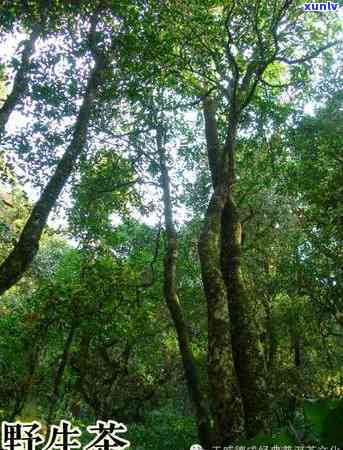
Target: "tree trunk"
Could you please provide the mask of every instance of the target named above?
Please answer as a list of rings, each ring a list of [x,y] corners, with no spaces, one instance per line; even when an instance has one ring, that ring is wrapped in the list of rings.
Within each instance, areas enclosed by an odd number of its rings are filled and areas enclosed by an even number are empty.
[[[303,385],[302,374],[303,358],[301,337],[296,327],[290,326],[291,348],[291,353],[293,353],[294,371],[294,391],[289,394],[288,401],[288,407],[286,413],[287,419],[291,422],[293,422],[297,408],[299,407],[299,393],[302,392]]]
[[[18,282],[32,261],[38,250],[40,238],[50,212],[54,206],[60,193],[73,170],[76,161],[83,150],[85,145],[90,117],[93,105],[95,100],[97,88],[101,79],[101,75],[104,65],[103,58],[97,56],[95,66],[91,72],[82,104],[75,125],[71,142],[57,166],[55,171],[42,193],[38,201],[34,206],[29,218],[26,223],[19,239],[13,250],[0,267],[0,295]]]
[[[273,371],[275,360],[276,354],[277,356],[278,346],[277,337],[273,320],[272,312],[269,298],[266,302],[265,311],[266,309],[266,338],[267,340],[266,345],[266,349],[265,353],[267,354],[266,361],[268,374],[271,374]]]
[[[11,114],[17,105],[25,95],[27,91],[29,79],[28,76],[31,68],[30,59],[34,52],[36,41],[39,35],[37,31],[33,31],[28,39],[21,43],[23,48],[20,67],[15,75],[13,87],[11,93],[7,97],[4,103],[0,109],[0,141],[5,133],[5,128]]]
[[[274,368],[275,358],[277,354],[278,348],[278,344],[277,335],[274,322],[272,305],[273,299],[273,295],[272,291],[269,286],[266,290],[265,295],[263,298],[263,304],[265,315],[265,330],[264,337],[265,335],[264,343],[265,343],[264,347],[265,359],[267,371],[267,381],[268,383],[272,381],[272,376]],[[271,275],[270,270],[270,262],[268,257],[266,257],[264,262],[265,270],[265,275],[269,281]]]
[[[31,65],[30,60],[34,53],[35,49],[35,45],[38,38],[44,30],[49,10],[51,4],[51,0],[40,0],[37,5],[40,16],[40,19],[34,24],[33,29],[28,39],[21,42],[20,44],[23,48],[21,58],[21,64],[15,76],[11,93],[7,97],[4,103],[0,109],[0,142],[5,132],[5,128],[11,114],[20,101],[23,99],[27,92],[29,84],[29,76],[31,69]]]
[[[60,389],[62,382],[65,369],[67,365],[69,359],[71,346],[75,335],[76,327],[72,325],[69,332],[67,339],[65,343],[63,353],[56,373],[54,378],[53,385],[52,393],[50,401],[49,409],[46,423],[48,428],[53,421],[59,398],[60,393]]]
[[[244,406],[247,437],[254,437],[261,431],[266,431],[269,413],[268,404],[265,361],[262,343],[260,339],[260,331],[256,319],[256,309],[254,303],[247,293],[241,271],[242,241],[241,225],[237,208],[230,192],[222,215],[221,258],[222,272],[226,283],[231,323],[231,333],[235,364]]]
[[[19,392],[12,412],[9,418],[9,422],[13,422],[17,416],[21,413],[26,403],[30,393],[34,380],[35,373],[39,362],[40,346],[36,344],[32,352],[31,351],[31,356],[29,360],[29,371],[25,379]]]
[[[242,401],[234,364],[230,331],[230,320],[228,308],[227,290],[221,270],[220,250],[221,232],[221,219],[228,193],[226,156],[228,152],[220,151],[214,104],[210,98],[205,98],[204,103],[204,112],[206,131],[208,157],[214,186],[214,192],[212,196],[205,216],[203,229],[199,241],[199,252],[203,284],[208,308],[208,363],[209,379],[215,413],[217,438],[216,445],[224,446],[244,436],[244,415]],[[231,121],[230,128],[231,133],[225,145],[225,150],[233,144],[237,125]]]
[[[292,338],[293,349],[294,353],[294,365],[296,369],[300,369],[302,365],[302,358],[301,343],[301,339],[298,332],[296,331],[294,331]]]
[[[70,362],[71,369],[74,371],[76,378],[75,388],[79,393],[81,397],[85,402],[93,411],[96,418],[101,418],[102,414],[102,406],[100,400],[95,396],[91,396],[88,391],[87,383],[85,383],[85,375],[88,371],[88,361],[90,357],[90,344],[91,338],[86,331],[82,333],[80,344],[80,350],[76,353],[71,355]]]
[[[39,358],[46,344],[46,338],[51,322],[45,317],[39,324],[37,329],[33,335],[31,335],[26,347],[29,354],[28,363],[28,372],[23,382],[19,392],[11,415],[8,421],[13,422],[17,416],[21,413],[25,406],[31,392],[31,389],[34,384],[36,371],[39,365]],[[45,313],[47,314],[50,303],[48,303],[45,309]]]
[[[177,292],[176,270],[177,258],[177,235],[174,223],[173,216],[169,173],[166,160],[164,137],[164,132],[162,128],[157,128],[157,143],[161,176],[161,185],[163,192],[164,215],[166,232],[166,247],[164,265],[164,296],[176,330],[189,394],[195,409],[199,438],[202,446],[206,449],[210,449],[212,444],[211,437],[211,431],[209,415],[205,397],[201,389],[198,371],[195,362],[190,345],[189,331],[184,318],[182,309]]]

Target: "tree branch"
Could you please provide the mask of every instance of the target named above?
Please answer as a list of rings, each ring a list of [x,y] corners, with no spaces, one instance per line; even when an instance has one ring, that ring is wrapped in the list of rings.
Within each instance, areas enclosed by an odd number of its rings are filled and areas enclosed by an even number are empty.
[[[260,79],[261,83],[266,86],[272,88],[280,88],[280,89],[289,87],[294,86],[299,86],[304,84],[307,82],[304,80],[300,80],[288,83],[273,84],[268,82],[262,78]]]
[[[275,61],[283,62],[290,65],[299,64],[301,64],[311,60],[312,59],[316,58],[319,54],[328,49],[333,47],[337,44],[342,43],[343,41],[336,41],[329,43],[317,49],[313,52],[300,58],[296,59],[289,59],[285,57],[280,56],[278,57],[276,56],[274,60]]]

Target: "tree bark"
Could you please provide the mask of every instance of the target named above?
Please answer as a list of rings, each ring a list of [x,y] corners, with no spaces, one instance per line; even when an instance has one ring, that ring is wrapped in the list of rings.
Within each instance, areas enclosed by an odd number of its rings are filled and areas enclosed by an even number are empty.
[[[245,287],[241,269],[242,247],[242,233],[238,210],[232,197],[232,184],[230,183],[230,192],[222,214],[221,255],[221,261],[222,271],[226,284],[231,322],[231,333],[235,364],[244,406],[247,437],[255,436],[262,431],[266,431],[269,414],[269,405],[267,393],[265,360],[262,342],[260,340],[260,328],[256,320],[256,308]]]
[[[226,160],[229,153],[226,149],[232,146],[235,138],[237,123],[231,122],[227,140],[223,150],[220,149],[215,113],[215,108],[212,99],[206,97],[203,104],[205,121],[208,156],[214,190],[205,216],[203,229],[199,241],[199,252],[203,284],[208,308],[208,365],[209,379],[215,413],[217,438],[216,445],[225,446],[244,436],[245,431],[243,406],[235,368],[231,342],[230,327],[231,327],[228,306],[227,289],[222,275],[220,254],[221,244],[221,217],[228,196],[227,173],[228,164]]]
[[[76,161],[83,150],[86,142],[87,132],[92,109],[96,96],[97,88],[101,80],[101,75],[104,65],[104,61],[102,57],[98,56],[94,67],[91,72],[82,104],[75,125],[71,142],[57,166],[55,171],[34,207],[26,223],[18,241],[13,250],[0,267],[0,295],[18,282],[32,261],[38,250],[40,238],[50,212],[54,206],[60,193],[72,172]]]
[[[170,181],[169,172],[166,160],[166,155],[164,137],[164,131],[162,127],[158,127],[157,132],[157,144],[161,177],[161,184],[163,195],[164,216],[166,233],[166,246],[164,264],[164,296],[177,333],[179,348],[181,355],[189,394],[195,409],[199,438],[202,446],[206,449],[210,449],[212,445],[210,419],[205,397],[201,389],[198,371],[191,348],[188,328],[184,318],[182,309],[177,292],[176,268],[177,260],[177,235],[174,223],[170,187]]]

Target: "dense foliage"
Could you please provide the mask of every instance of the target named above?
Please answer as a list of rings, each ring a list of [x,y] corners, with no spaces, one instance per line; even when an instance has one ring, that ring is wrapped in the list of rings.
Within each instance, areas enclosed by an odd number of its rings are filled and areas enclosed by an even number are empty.
[[[288,0],[90,1],[33,0],[26,2],[4,0],[0,9],[0,421],[41,422],[46,429],[65,418],[83,430],[98,420],[116,420],[125,423],[132,450],[186,450],[198,441],[205,450],[233,445],[343,445],[343,272],[343,180],[342,11],[305,12],[302,2]]]

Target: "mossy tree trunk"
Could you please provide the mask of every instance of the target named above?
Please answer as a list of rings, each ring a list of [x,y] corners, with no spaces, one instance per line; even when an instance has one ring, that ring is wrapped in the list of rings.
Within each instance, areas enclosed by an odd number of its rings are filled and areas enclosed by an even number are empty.
[[[242,229],[239,217],[239,212],[233,198],[232,191],[233,182],[229,184],[229,195],[222,214],[221,259],[222,271],[226,284],[231,322],[231,335],[235,364],[244,406],[247,437],[254,437],[261,431],[266,431],[269,413],[267,392],[265,359],[262,342],[260,340],[261,331],[256,319],[257,306],[247,291],[244,282],[241,265],[242,255]]]
[[[207,302],[208,318],[208,368],[216,425],[216,445],[223,446],[243,437],[245,433],[244,414],[242,400],[235,367],[231,339],[231,327],[228,306],[227,290],[222,272],[221,261],[221,239],[222,213],[228,197],[227,170],[228,166],[227,161],[230,147],[234,144],[237,126],[236,116],[231,118],[226,142],[223,148],[220,146],[217,127],[214,101],[208,97],[203,101],[208,157],[214,191],[205,216],[203,229],[199,241],[199,253],[204,290]]]

